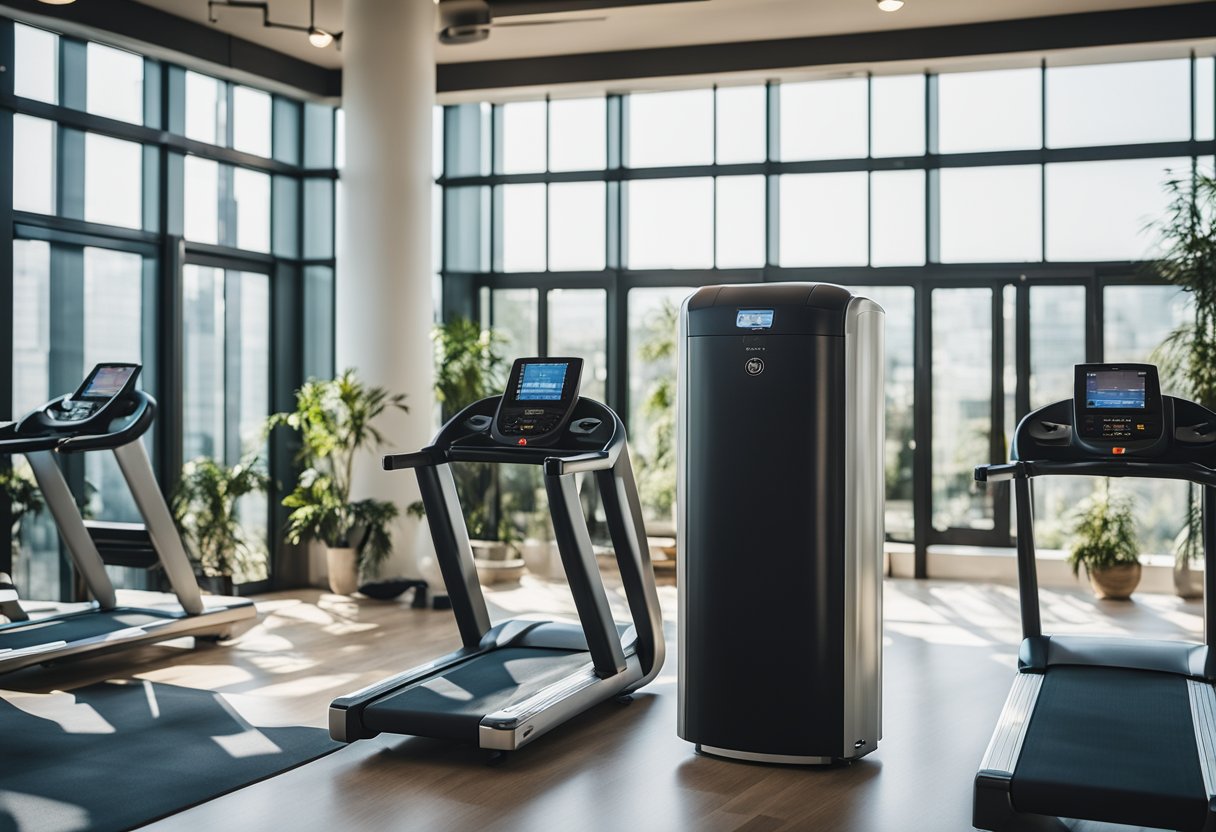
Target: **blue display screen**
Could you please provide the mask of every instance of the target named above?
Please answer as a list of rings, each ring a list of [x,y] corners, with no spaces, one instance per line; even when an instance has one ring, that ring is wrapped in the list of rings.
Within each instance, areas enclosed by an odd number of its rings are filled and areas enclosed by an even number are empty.
[[[772,328],[774,313],[773,309],[740,309],[737,313],[736,324],[737,328],[756,329]]]
[[[568,367],[566,363],[535,363],[523,365],[514,398],[518,401],[556,401],[561,399]]]
[[[1134,371],[1100,371],[1087,373],[1086,382],[1086,406],[1090,409],[1146,409],[1145,373]]]

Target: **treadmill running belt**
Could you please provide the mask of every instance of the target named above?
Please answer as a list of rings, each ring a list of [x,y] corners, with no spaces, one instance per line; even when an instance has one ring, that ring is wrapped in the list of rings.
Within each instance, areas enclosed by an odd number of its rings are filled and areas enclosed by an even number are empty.
[[[1183,830],[1201,830],[1207,815],[1208,801],[1198,758],[1186,678],[1170,674],[1117,668],[1059,666],[1048,668],[1026,735],[1024,745],[1011,784],[1011,801],[1018,812]]]
[[[118,609],[110,611],[95,611],[59,618],[48,618],[23,622],[19,625],[0,629],[0,649],[18,649],[56,642],[76,642],[131,628],[157,623],[178,617],[168,613],[159,614],[144,610]]]
[[[480,723],[483,717],[513,703],[524,700],[590,662],[589,652],[541,648],[509,647],[483,654],[459,665],[443,675],[432,677],[419,684],[368,705],[364,714],[364,725],[375,731],[477,742]]]

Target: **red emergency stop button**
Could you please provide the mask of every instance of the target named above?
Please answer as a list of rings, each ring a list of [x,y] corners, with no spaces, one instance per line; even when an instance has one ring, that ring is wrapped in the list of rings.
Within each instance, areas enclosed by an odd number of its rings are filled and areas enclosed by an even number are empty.
[[[1114,447],[1111,452],[1115,455],[1124,455],[1127,450],[1123,447]]]
[[[525,446],[528,444],[526,438],[521,437],[518,441],[517,444],[520,446]]]

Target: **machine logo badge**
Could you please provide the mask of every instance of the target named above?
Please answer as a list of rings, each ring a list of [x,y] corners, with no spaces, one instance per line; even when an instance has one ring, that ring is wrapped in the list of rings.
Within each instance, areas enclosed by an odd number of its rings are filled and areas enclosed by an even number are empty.
[[[764,370],[765,364],[763,360],[759,358],[749,358],[745,364],[745,369],[748,374],[753,376],[761,374]]]

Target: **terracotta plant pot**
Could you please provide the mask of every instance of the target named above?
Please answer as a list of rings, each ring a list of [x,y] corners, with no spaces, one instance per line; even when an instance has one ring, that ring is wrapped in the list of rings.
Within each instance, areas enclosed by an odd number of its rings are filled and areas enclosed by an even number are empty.
[[[333,593],[341,595],[350,595],[357,591],[358,585],[356,554],[354,548],[326,548],[326,555],[329,587]]]
[[[1141,580],[1142,568],[1139,562],[1122,564],[1100,568],[1091,568],[1087,570],[1089,575],[1091,585],[1097,597],[1104,600],[1128,600]]]

